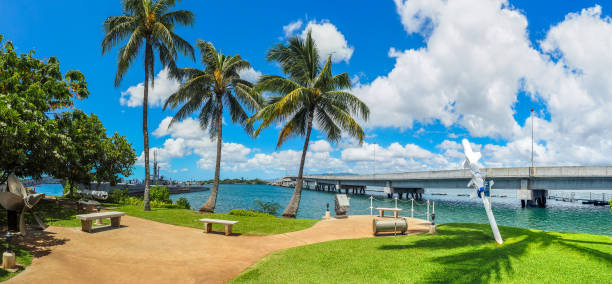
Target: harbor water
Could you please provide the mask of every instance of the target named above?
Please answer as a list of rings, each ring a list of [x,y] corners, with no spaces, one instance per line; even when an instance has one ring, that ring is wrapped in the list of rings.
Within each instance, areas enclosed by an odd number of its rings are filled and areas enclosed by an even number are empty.
[[[612,235],[612,213],[609,206],[602,206],[584,205],[580,202],[567,202],[552,200],[547,200],[547,208],[521,208],[520,201],[516,199],[515,190],[494,190],[493,194],[509,196],[504,198],[498,197],[492,197],[493,211],[498,224],[504,226],[564,232],[576,232],[592,234]],[[435,220],[436,224],[456,222],[489,223],[481,200],[477,198],[471,199],[466,196],[456,196],[461,193],[470,193],[466,190],[452,190],[427,190],[423,196],[424,201],[415,201],[414,208],[414,217],[426,219],[427,209],[426,200],[430,200],[431,208],[435,202]],[[280,214],[291,198],[294,189],[268,185],[220,185],[219,193],[215,212],[227,212],[235,208],[249,209],[255,207],[255,200],[280,203],[281,207],[278,213]],[[334,210],[334,193],[303,190],[298,218],[321,219],[324,214],[328,203],[333,216]],[[373,207],[395,207],[395,201],[377,193],[367,191],[368,195],[350,195],[350,206],[349,215],[361,215],[370,214],[370,194],[374,196]],[[170,195],[173,200],[184,197],[191,203],[192,209],[196,210],[205,203],[210,192],[201,192]],[[398,200],[397,206],[403,209],[401,216],[410,216],[411,200]],[[612,191],[592,191],[594,196],[605,194],[612,199]],[[550,191],[554,195],[571,194],[564,191]],[[577,198],[589,193],[576,191]],[[445,193],[448,195],[432,195],[432,193]]]
[[[507,197],[492,197],[493,211],[498,224],[504,226],[564,232],[575,232],[607,235],[612,236],[612,213],[609,206],[583,205],[580,201],[574,202],[557,201],[550,198],[547,202],[547,208],[522,208],[514,190],[493,190],[492,195],[507,195]],[[457,222],[488,223],[481,199],[456,195],[470,193],[466,190],[428,190],[423,195],[424,201],[414,201],[414,217],[427,219],[426,200],[430,200],[431,211],[435,202],[435,222],[439,224]],[[216,212],[224,213],[236,208],[248,209],[256,206],[254,201],[275,202],[281,206],[278,213],[279,215],[291,198],[294,189],[268,185],[227,185],[221,184],[216,207]],[[333,216],[334,210],[334,193],[303,190],[298,218],[319,219],[324,215],[328,203]],[[380,193],[367,191],[368,195],[350,195],[350,207],[349,214],[356,215],[370,214],[370,195],[374,196],[373,207],[395,207],[395,200],[387,198]],[[612,198],[612,191],[548,191],[550,195],[568,197],[574,192],[574,198],[591,198],[599,200],[603,197]],[[170,195],[173,200],[184,197],[190,202],[193,210],[197,210],[208,198],[210,191]],[[39,185],[35,190],[51,195],[61,195],[61,185]],[[403,209],[400,215],[410,217],[411,201],[403,199],[397,201],[397,206]]]

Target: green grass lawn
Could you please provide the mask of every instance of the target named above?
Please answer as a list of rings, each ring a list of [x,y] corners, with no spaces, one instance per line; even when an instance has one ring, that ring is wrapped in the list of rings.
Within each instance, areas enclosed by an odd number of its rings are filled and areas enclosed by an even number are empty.
[[[145,212],[141,206],[116,206],[113,210],[124,212],[128,215],[163,223],[202,229],[205,228],[199,219],[206,218],[230,220],[240,221],[232,229],[233,233],[252,235],[266,235],[283,233],[301,230],[312,227],[318,220],[300,219],[288,219],[273,217],[256,217],[238,216],[220,213],[202,214],[191,210],[181,209],[151,208],[151,211]],[[224,226],[213,224],[213,230],[218,231],[224,231]]]
[[[612,283],[612,237],[596,235],[529,230],[507,227],[499,227],[505,243],[499,247],[493,238],[488,224],[441,224],[436,235],[427,234],[395,237],[384,237],[333,241],[297,247],[272,254],[248,269],[231,282],[236,283],[440,283]]]
[[[32,263],[32,255],[28,251],[23,248],[16,246],[12,244],[11,247],[14,252],[15,251],[17,264],[20,266],[19,270],[13,272],[0,268],[0,282],[11,278],[20,272]],[[0,246],[2,247],[2,251],[3,253],[6,246],[6,242],[2,241],[4,242],[0,242]]]
[[[43,199],[38,204],[34,206],[33,211],[42,218],[44,223],[49,226],[68,227],[76,227],[81,226],[81,222],[75,216],[79,214],[85,214],[85,212],[80,212],[70,207],[66,206],[58,205],[52,200]],[[0,207],[0,224],[6,224],[7,222],[6,210]],[[34,219],[31,213],[27,211],[26,216],[26,223],[33,225],[37,224]],[[102,221],[105,225],[111,223],[107,218]]]
[[[153,209],[146,213],[141,206],[105,204],[107,206],[111,206],[113,210],[124,212],[128,215],[168,224],[204,229],[203,225],[198,219],[207,218],[233,220],[239,221],[239,223],[233,226],[233,233],[252,235],[263,235],[276,234],[296,231],[308,228],[315,224],[318,220],[298,219],[288,219],[273,217],[259,217],[237,216],[219,213],[209,214],[202,214],[191,210],[181,209],[151,208]],[[81,226],[80,220],[74,217],[85,212],[80,212],[67,206],[56,205],[54,201],[46,200],[42,200],[34,207],[34,211],[43,219],[46,225],[68,227],[77,227]],[[0,209],[0,223],[6,224],[6,214],[4,209]],[[29,224],[36,224],[31,214],[26,213],[26,222]],[[223,231],[224,227],[221,225],[213,225],[213,230]],[[109,224],[109,219],[102,219],[105,225]]]

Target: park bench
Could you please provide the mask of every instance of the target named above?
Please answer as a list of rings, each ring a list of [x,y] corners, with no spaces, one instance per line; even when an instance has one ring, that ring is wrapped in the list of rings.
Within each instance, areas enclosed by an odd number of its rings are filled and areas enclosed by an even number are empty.
[[[91,232],[92,226],[92,220],[95,220],[105,218],[110,218],[112,227],[120,227],[120,218],[126,214],[122,212],[113,211],[109,212],[102,212],[86,214],[76,215],[77,219],[81,220],[82,231],[87,232]]]
[[[398,218],[399,212],[403,210],[401,208],[376,208],[379,212],[380,217],[384,217],[384,212],[386,211],[390,211],[394,212],[394,218]]]
[[[232,232],[232,226],[237,223],[239,222],[237,221],[226,220],[212,219],[208,219],[204,218],[206,219],[200,219],[199,221],[203,222],[205,227],[205,232],[207,233],[211,232],[212,228],[212,224],[220,224],[225,225],[225,235],[227,236],[231,234]]]

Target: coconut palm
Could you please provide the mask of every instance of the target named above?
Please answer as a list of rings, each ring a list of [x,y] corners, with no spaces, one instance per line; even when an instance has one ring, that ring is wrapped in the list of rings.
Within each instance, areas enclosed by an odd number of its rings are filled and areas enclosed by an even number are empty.
[[[324,133],[330,142],[339,142],[343,131],[362,142],[364,137],[364,132],[360,125],[354,120],[353,115],[361,116],[366,121],[369,115],[369,108],[355,96],[347,91],[351,86],[349,75],[345,73],[333,76],[331,68],[331,55],[327,59],[325,63],[321,68],[318,49],[309,31],[305,39],[294,37],[289,40],[288,45],[278,44],[267,52],[267,60],[278,62],[287,77],[268,75],[263,76],[254,88],[255,92],[269,92],[277,95],[271,97],[266,106],[249,119],[248,125],[258,121],[262,122],[254,133],[256,137],[264,127],[279,123],[283,124],[278,138],[277,149],[289,138],[295,136],[305,136],[296,185],[291,200],[282,215],[291,218],[295,218],[298,212],[303,181],[303,172],[306,155],[314,122],[320,131]]]
[[[238,55],[228,56],[218,53],[212,43],[199,40],[196,45],[199,49],[201,54],[201,63],[206,67],[202,70],[193,68],[184,68],[179,70],[183,75],[184,81],[177,92],[173,94],[166,100],[164,107],[174,108],[182,105],[173,118],[169,126],[176,122],[188,117],[194,112],[199,111],[198,119],[202,128],[208,130],[211,140],[216,137],[217,147],[214,180],[210,196],[206,203],[200,208],[200,212],[214,212],[219,184],[222,147],[222,135],[223,113],[224,106],[228,108],[231,121],[243,125],[248,133],[252,133],[252,128],[246,126],[248,116],[242,105],[252,111],[257,111],[262,101],[260,96],[252,92],[252,84],[240,78],[239,71],[250,68],[250,64]]]
[[[123,77],[138,55],[144,44],[144,68],[145,74],[143,104],[143,131],[144,141],[145,175],[144,210],[150,210],[149,197],[149,181],[150,177],[149,162],[149,148],[147,119],[148,107],[148,99],[149,79],[154,86],[154,77],[155,51],[157,51],[161,64],[169,70],[171,75],[178,78],[178,71],[176,67],[177,51],[194,59],[193,48],[189,43],[173,32],[176,25],[192,26],[194,21],[193,13],[185,10],[169,11],[175,4],[175,0],[122,0],[124,15],[108,17],[103,24],[105,35],[101,45],[103,55],[107,53],[122,42],[127,39],[125,45],[120,48],[118,54],[118,67],[115,79],[115,86],[118,87]]]

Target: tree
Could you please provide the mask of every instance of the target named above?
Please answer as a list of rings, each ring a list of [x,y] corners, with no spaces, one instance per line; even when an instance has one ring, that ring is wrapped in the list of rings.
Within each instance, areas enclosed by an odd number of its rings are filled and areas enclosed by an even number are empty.
[[[73,100],[86,98],[89,94],[84,75],[78,71],[68,71],[63,77],[60,68],[60,64],[58,58],[52,57],[45,61],[35,58],[33,50],[26,54],[17,55],[10,40],[0,47],[0,148],[3,152],[0,156],[0,181],[4,182],[7,176],[12,173],[21,176],[37,177],[50,171],[49,161],[56,159],[63,154],[55,151],[55,146],[52,142],[57,140],[56,121],[49,117],[48,113],[73,107]],[[0,44],[3,38],[0,34]]]
[[[136,162],[136,155],[135,151],[125,137],[120,135],[116,132],[112,137],[106,137],[101,143],[101,149],[98,153],[96,160],[93,167],[95,173],[94,179],[99,182],[108,182],[113,186],[117,184],[120,180],[119,175],[126,177],[131,175],[134,163]]]
[[[188,117],[199,109],[199,117],[200,126],[204,129],[208,129],[211,140],[217,137],[217,148],[215,170],[213,186],[208,201],[200,208],[200,212],[214,212],[218,192],[221,160],[223,111],[224,104],[228,109],[232,122],[246,126],[248,116],[242,106],[243,105],[252,111],[258,110],[262,100],[260,96],[252,93],[252,84],[247,81],[240,79],[239,72],[250,67],[249,63],[241,58],[240,55],[228,56],[218,53],[212,43],[198,40],[197,45],[201,54],[201,62],[206,68],[202,70],[191,68],[180,69],[185,79],[177,92],[173,94],[166,100],[164,107],[174,108],[182,105],[171,121],[169,127],[174,123]],[[246,127],[247,132],[252,132],[252,128]]]
[[[89,185],[93,180],[94,176],[92,170],[98,159],[100,152],[104,150],[101,144],[106,140],[105,129],[95,114],[90,116],[79,110],[71,112],[65,112],[58,115],[56,119],[57,123],[57,128],[60,133],[55,141],[57,152],[62,154],[53,160],[48,162],[54,164],[51,174],[56,178],[64,179],[70,186],[68,195],[72,197],[73,187],[77,184]]]
[[[183,10],[169,12],[168,10],[175,5],[176,0],[123,0],[124,15],[108,17],[103,24],[105,35],[101,45],[103,55],[122,42],[127,39],[127,43],[118,50],[118,65],[115,80],[115,86],[118,87],[124,75],[132,64],[139,53],[144,43],[144,68],[145,74],[143,104],[143,124],[145,174],[144,211],[150,211],[149,196],[149,189],[150,175],[148,129],[147,123],[149,79],[154,86],[154,67],[155,59],[154,50],[158,53],[159,59],[163,66],[169,68],[170,74],[178,79],[178,72],[175,61],[179,52],[194,59],[192,46],[186,41],[173,32],[176,25],[193,26],[194,16],[192,12]]]
[[[69,196],[72,196],[74,186],[78,184],[89,186],[93,181],[102,182],[108,182],[114,185],[119,181],[119,175],[129,176],[136,159],[134,150],[124,137],[116,133],[111,138],[105,135],[106,130],[95,114],[88,115],[78,109],[71,112],[65,112],[57,115],[55,120],[57,128],[60,134],[54,142],[56,146],[55,152],[62,153],[48,163],[53,165],[50,173],[57,178],[64,179],[69,186]]]
[[[253,135],[257,136],[261,130],[273,124],[280,123],[284,124],[279,134],[277,147],[281,146],[287,139],[293,136],[305,136],[296,185],[291,199],[283,213],[283,217],[295,218],[298,212],[303,181],[303,170],[314,121],[330,142],[339,142],[343,131],[356,138],[362,143],[364,136],[364,131],[351,115],[357,115],[367,120],[369,113],[369,108],[360,100],[346,90],[351,88],[350,78],[347,73],[332,75],[330,55],[322,68],[320,64],[320,59],[317,47],[309,31],[305,39],[297,37],[291,38],[286,46],[280,43],[268,51],[267,56],[268,61],[275,61],[279,63],[282,70],[288,77],[265,75],[260,79],[255,87],[255,92],[270,92],[278,95],[269,98],[267,105],[249,119],[248,125],[261,120],[261,123]]]

